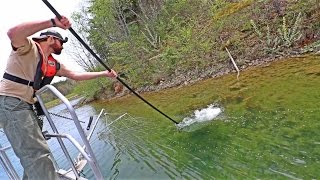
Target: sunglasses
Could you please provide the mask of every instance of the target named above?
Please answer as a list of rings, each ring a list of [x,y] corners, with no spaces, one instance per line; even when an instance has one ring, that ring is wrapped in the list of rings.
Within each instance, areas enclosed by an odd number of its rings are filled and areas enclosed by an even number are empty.
[[[54,39],[59,41],[61,45],[63,45],[63,41],[60,39],[52,36]]]

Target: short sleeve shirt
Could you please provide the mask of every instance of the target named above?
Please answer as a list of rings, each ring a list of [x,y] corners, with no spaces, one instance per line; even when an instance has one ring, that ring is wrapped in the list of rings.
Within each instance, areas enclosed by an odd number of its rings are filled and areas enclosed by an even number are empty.
[[[16,51],[12,50],[7,62],[6,70],[4,71],[10,74],[21,78],[29,81],[33,81],[34,79],[38,63],[40,59],[40,55],[37,49],[35,42],[28,38],[28,43],[22,47],[18,47]],[[34,103],[33,96],[34,92],[33,87],[11,81],[3,78],[0,82],[0,95],[16,97],[29,103],[32,104]]]

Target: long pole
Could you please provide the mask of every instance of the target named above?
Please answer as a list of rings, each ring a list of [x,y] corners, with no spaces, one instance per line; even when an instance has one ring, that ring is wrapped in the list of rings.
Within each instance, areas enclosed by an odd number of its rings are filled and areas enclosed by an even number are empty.
[[[134,94],[143,101],[151,107],[170,120],[176,124],[178,124],[178,122],[174,120],[164,113],[157,108],[146,100],[136,92],[129,86],[119,77],[116,77],[116,79],[120,82]],[[70,27],[69,30],[80,42],[100,63],[103,66],[109,71],[111,71],[111,70],[97,55],[82,39],[73,29],[74,28]],[[42,0],[53,13],[60,19],[62,18],[61,16],[50,3],[46,0]]]

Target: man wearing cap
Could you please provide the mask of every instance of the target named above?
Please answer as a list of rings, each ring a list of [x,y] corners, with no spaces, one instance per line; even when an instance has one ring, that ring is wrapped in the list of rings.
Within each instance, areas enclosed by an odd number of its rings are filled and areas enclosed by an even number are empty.
[[[51,27],[58,27],[65,30],[71,27],[71,24],[67,18],[63,16],[60,20],[56,18],[48,20],[23,23],[11,28],[7,33],[11,41],[12,51],[7,62],[7,66],[3,78],[0,82],[0,128],[3,127],[5,133],[15,153],[19,158],[24,170],[23,179],[39,179],[43,180],[58,179],[57,175],[54,168],[52,160],[50,159],[48,146],[37,123],[37,118],[30,105],[35,103],[34,97],[34,92],[46,84],[50,83],[54,75],[62,76],[77,80],[86,80],[101,77],[116,77],[117,73],[113,70],[109,71],[93,72],[77,72],[73,71],[54,59],[51,54],[59,55],[63,48],[63,43],[67,43],[67,38],[64,39],[58,32],[50,30],[42,32],[39,37],[29,38],[33,34]]]

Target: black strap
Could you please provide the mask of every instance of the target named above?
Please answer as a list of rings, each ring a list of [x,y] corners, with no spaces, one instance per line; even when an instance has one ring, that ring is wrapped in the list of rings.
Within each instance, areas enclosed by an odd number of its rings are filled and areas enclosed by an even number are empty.
[[[52,23],[52,26],[55,27],[56,27],[56,24],[54,19],[52,19],[54,18],[50,19]]]
[[[26,80],[15,76],[7,73],[5,72],[3,76],[3,78],[9,80],[13,81],[17,83],[23,84],[29,86],[33,86],[33,82],[31,81]]]

